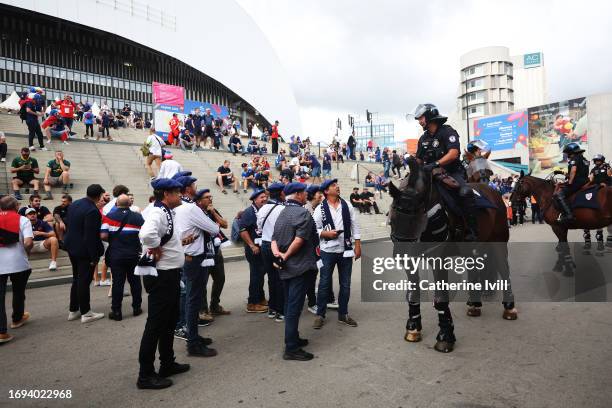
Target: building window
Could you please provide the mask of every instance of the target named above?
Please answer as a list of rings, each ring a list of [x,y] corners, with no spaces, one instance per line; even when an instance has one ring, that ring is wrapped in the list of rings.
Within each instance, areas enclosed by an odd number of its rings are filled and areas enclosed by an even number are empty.
[[[7,62],[4,58],[0,58],[0,69],[7,69]]]

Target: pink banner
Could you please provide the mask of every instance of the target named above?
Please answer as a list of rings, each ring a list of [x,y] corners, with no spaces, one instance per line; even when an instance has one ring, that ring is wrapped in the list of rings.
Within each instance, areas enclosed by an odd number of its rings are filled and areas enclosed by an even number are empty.
[[[153,82],[152,86],[153,88],[153,100],[154,104],[161,104],[175,106],[179,107],[182,111],[184,104],[184,89],[183,87],[166,84],[161,83]]]

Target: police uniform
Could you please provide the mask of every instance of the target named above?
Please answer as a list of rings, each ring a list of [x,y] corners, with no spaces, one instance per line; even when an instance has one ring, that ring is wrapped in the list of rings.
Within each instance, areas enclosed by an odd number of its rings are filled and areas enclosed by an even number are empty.
[[[571,174],[572,168],[576,167],[576,173],[572,182],[561,188],[561,191],[564,196],[567,197],[576,192],[583,186],[588,183],[589,179],[589,163],[581,154],[577,154],[568,161],[568,168],[567,175]]]
[[[598,156],[602,158],[602,163],[593,167],[590,172],[593,178],[593,184],[598,185],[603,183],[608,186],[612,186],[612,177],[608,173],[610,169],[610,165],[604,162],[602,156]],[[598,229],[596,232],[596,239],[598,242],[597,250],[603,250],[603,229]],[[583,234],[585,241],[585,249],[590,249],[591,245],[591,235],[589,229],[584,229]],[[610,232],[611,227],[607,227],[609,232],[607,240],[609,246],[612,246],[612,235]],[[594,161],[598,159],[594,157]]]
[[[607,163],[602,163],[602,164],[594,166],[590,173],[593,177],[593,184],[600,184],[602,183],[608,186],[612,186],[612,177],[607,173],[610,169],[610,165]]]

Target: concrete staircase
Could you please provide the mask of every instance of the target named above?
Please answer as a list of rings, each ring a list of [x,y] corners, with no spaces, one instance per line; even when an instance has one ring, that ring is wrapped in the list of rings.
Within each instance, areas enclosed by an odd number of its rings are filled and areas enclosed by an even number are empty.
[[[145,208],[152,191],[149,178],[144,167],[144,158],[139,149],[149,131],[129,129],[110,130],[115,142],[84,140],[84,125],[76,121],[73,129],[77,134],[74,139],[69,140],[70,145],[65,145],[54,139],[48,151],[35,150],[31,155],[38,160],[42,179],[48,161],[53,159],[55,150],[61,149],[71,164],[71,177],[74,187],[69,191],[75,200],[84,197],[87,186],[93,183],[101,184],[108,192],[117,184],[125,184],[135,196],[135,205]],[[250,191],[233,194],[229,188],[227,195],[221,193],[215,183],[216,171],[226,158],[230,161],[235,175],[239,176],[240,163],[248,161],[249,157],[235,156],[226,151],[206,150],[195,153],[184,152],[177,148],[171,148],[175,159],[186,169],[190,169],[198,180],[198,188],[209,187],[214,194],[213,203],[230,223],[238,212],[249,205]],[[0,189],[5,177],[9,180],[13,176],[8,174],[11,160],[18,155],[21,147],[27,146],[27,128],[16,115],[0,114],[0,131],[4,131],[7,136],[8,151],[6,167],[0,165]],[[58,261],[58,270],[52,272],[48,270],[48,254],[30,256],[33,272],[30,280],[33,284],[46,285],[65,281],[71,277],[70,263],[65,252],[61,251]],[[380,239],[390,236],[385,215],[360,215],[359,219],[363,240]],[[338,178],[342,193],[347,199],[356,183],[350,177],[355,162],[348,162],[337,166],[333,164],[332,177]],[[231,246],[223,250],[226,261],[239,260],[243,259],[243,250],[241,246]],[[46,201],[42,203],[51,210],[61,202],[61,189],[54,189],[54,200]],[[382,198],[376,196],[380,210],[386,212],[390,204],[390,198],[385,193]],[[380,165],[367,162],[366,167],[376,171]],[[22,188],[23,205],[27,205],[28,196]],[[277,170],[272,169],[272,178],[277,180],[279,175]],[[365,169],[360,168],[360,178],[363,180]],[[269,160],[273,165],[274,156],[270,155]]]

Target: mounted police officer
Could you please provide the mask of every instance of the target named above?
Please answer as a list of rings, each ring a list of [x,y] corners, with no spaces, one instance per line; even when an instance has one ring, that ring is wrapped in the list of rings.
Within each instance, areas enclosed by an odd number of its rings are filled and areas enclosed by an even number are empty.
[[[573,221],[574,217],[567,201],[568,197],[581,189],[581,187],[588,183],[589,179],[589,163],[581,154],[585,151],[576,143],[572,142],[565,146],[563,152],[568,156],[568,163],[567,182],[554,196],[561,210],[559,221],[563,223]]]
[[[466,183],[466,173],[460,162],[460,145],[459,136],[455,129],[445,124],[447,117],[441,115],[435,105],[427,103],[418,105],[413,115],[425,131],[418,141],[418,146],[416,157],[425,164],[424,169],[430,172],[436,168],[440,167],[459,184],[458,199],[453,197],[445,187],[437,188],[448,207],[451,209],[456,208],[455,201],[459,204],[460,209],[453,211],[456,215],[464,217],[467,225],[467,230],[464,237],[464,241],[475,241],[478,235],[476,213],[473,190]]]
[[[591,169],[589,178],[592,184],[598,185],[603,184],[607,186],[612,186],[612,169],[608,163],[606,163],[605,158],[602,154],[598,154],[592,157],[592,160],[595,166]],[[603,238],[603,229],[598,229],[596,233],[596,238],[598,242],[597,250],[601,251],[604,249]],[[584,229],[585,249],[590,249],[591,245],[591,237],[589,229]],[[607,238],[608,246],[612,246],[612,234],[609,233]],[[610,232],[610,226],[608,231]]]
[[[488,159],[491,153],[491,151],[487,143],[481,140],[475,140],[467,144],[464,154],[467,163],[467,167],[464,163],[463,167],[466,169],[468,181],[473,182],[487,183],[488,184],[493,173],[489,165]]]

